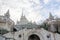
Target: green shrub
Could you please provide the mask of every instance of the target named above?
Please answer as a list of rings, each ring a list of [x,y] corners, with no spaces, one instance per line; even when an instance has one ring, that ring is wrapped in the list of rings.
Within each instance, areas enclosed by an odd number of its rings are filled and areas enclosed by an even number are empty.
[[[4,29],[0,29],[0,34],[2,35],[7,33],[10,32]]]

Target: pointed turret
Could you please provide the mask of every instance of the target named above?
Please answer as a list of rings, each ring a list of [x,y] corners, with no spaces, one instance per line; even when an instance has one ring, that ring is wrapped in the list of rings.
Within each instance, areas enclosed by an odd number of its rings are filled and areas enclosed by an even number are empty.
[[[5,13],[5,15],[8,19],[10,17],[9,10]]]
[[[23,10],[22,13],[20,20],[25,18],[24,14],[23,16]]]
[[[23,15],[23,11],[22,9],[22,13],[19,23],[19,25],[23,25],[28,23],[28,21],[24,14]]]
[[[52,20],[55,18],[53,16],[50,11],[49,15],[49,19]]]
[[[21,19],[20,17],[20,22],[21,24],[25,24],[29,22],[28,21],[25,16],[25,15],[22,14]]]

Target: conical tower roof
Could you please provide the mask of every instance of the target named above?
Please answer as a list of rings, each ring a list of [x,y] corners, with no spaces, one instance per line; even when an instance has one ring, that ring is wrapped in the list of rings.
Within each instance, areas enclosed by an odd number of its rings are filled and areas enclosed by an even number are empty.
[[[24,16],[22,11],[22,16],[21,16],[19,24],[22,25],[29,23],[28,22],[27,17],[26,19],[25,14]]]
[[[49,15],[49,19],[52,20],[55,18],[53,16],[50,11]]]
[[[22,14],[21,19],[20,17],[20,21],[28,21],[26,17],[24,17],[26,16]]]
[[[5,15],[8,19],[10,17],[9,10],[5,13]]]

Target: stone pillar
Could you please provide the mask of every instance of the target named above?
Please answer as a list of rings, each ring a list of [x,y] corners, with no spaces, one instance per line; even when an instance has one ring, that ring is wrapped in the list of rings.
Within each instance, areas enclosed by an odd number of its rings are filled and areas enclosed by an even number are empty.
[[[56,32],[56,28],[55,27],[53,24],[51,24],[50,29],[51,32]]]
[[[60,25],[58,28],[58,32],[60,33]]]

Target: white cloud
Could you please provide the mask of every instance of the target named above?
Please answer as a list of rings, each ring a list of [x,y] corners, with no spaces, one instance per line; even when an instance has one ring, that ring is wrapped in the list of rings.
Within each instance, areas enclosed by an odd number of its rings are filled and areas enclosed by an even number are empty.
[[[56,16],[60,17],[60,8],[59,10],[55,10],[54,12]]]
[[[52,0],[44,0],[45,5],[46,4],[50,2]]]
[[[56,2],[60,2],[60,0],[56,0]]]
[[[33,12],[29,14],[28,17],[29,21],[35,22],[38,24],[39,22],[39,24],[43,22],[44,19],[45,18],[36,12]],[[31,16],[31,14],[32,14],[32,15]],[[33,20],[34,21],[32,21],[32,20]]]
[[[2,0],[2,4],[3,2],[2,7],[3,9],[1,10],[4,10],[2,13],[5,11],[5,13],[8,8],[10,9],[11,18],[15,21],[17,21],[18,18],[19,20],[21,15],[22,9],[22,8],[26,9],[23,11],[27,11],[23,14],[28,15],[30,16],[25,16],[29,18],[27,19],[34,21],[39,21],[37,20],[42,19],[42,17],[39,13],[41,12],[39,11],[40,5],[40,0],[30,0],[32,1],[28,0]]]

